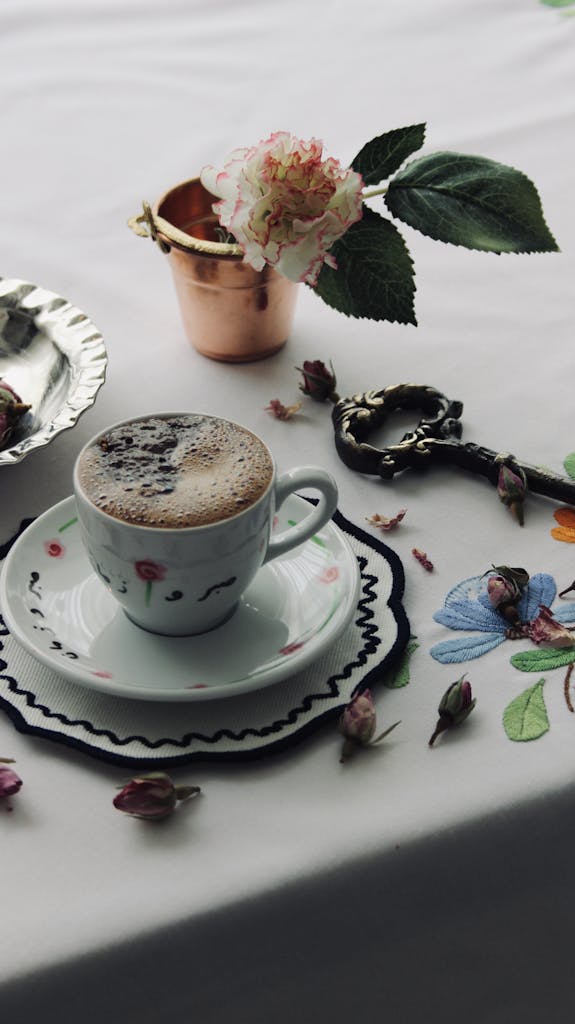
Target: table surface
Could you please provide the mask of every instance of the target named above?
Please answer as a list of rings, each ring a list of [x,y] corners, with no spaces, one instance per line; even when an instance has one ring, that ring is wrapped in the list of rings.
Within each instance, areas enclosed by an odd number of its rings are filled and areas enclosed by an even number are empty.
[[[203,795],[158,828],[120,815],[110,803],[127,772],[69,748],[18,732],[7,716],[0,717],[0,756],[15,758],[24,785],[11,814],[0,813],[3,879],[0,1002],[20,1023],[57,1010],[59,1020],[159,1021],[188,1010],[204,1022],[247,1021],[374,1020],[387,1011],[406,1020],[456,1020],[462,1004],[472,1021],[565,1021],[573,1002],[569,987],[575,719],[564,704],[561,669],[545,672],[549,733],[534,742],[510,742],[501,717],[509,701],[540,678],[512,667],[508,643],[462,666],[438,663],[429,649],[456,634],[432,619],[454,584],[503,563],[551,574],[561,590],[575,577],[572,548],[552,538],[554,502],[530,495],[524,528],[518,527],[485,479],[448,466],[383,482],[345,469],[334,449],[329,406],[305,400],[300,414],[286,424],[264,410],[270,399],[299,400],[297,367],[306,359],[332,360],[342,396],[406,381],[431,385],[464,403],[464,437],[560,472],[575,443],[572,393],[575,256],[574,165],[575,7],[528,0],[315,1],[208,0],[84,0],[5,0],[0,11],[3,158],[0,173],[0,274],[42,284],[86,311],[104,335],[109,360],[106,384],[76,426],[14,466],[1,469],[0,544],[10,539],[24,518],[36,516],[70,494],[72,462],[85,440],[112,421],[162,408],[199,410],[241,421],[269,442],[281,470],[311,457],[338,479],[341,513],[367,531],[366,516],[408,510],[402,525],[384,538],[405,566],[404,606],[418,643],[406,688],[374,691],[379,723],[402,722],[383,746],[339,765],[340,737],[333,721],[288,750],[249,764],[195,764],[175,770],[176,781],[201,785]],[[535,182],[561,253],[499,257],[443,245],[401,226],[416,267],[418,327],[345,318],[302,286],[290,342],[271,360],[233,366],[202,358],[185,340],[167,263],[156,248],[132,235],[125,222],[148,200],[230,152],[279,130],[322,139],[328,152],[347,164],[367,140],[389,129],[426,121],[425,152],[450,150],[486,156],[521,169]],[[465,726],[427,747],[441,693],[466,670],[478,705]],[[412,556],[413,547],[426,551],[436,567],[428,574]]]

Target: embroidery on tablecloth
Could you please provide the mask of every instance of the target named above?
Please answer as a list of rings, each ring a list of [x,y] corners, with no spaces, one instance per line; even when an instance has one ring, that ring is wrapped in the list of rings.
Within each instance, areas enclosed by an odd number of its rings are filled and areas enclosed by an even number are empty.
[[[529,627],[539,616],[542,608],[551,609],[553,621],[564,626],[575,622],[575,602],[567,602],[552,608],[557,595],[557,587],[553,577],[545,573],[538,573],[531,577],[517,602],[517,609],[521,628],[515,628],[491,605],[488,594],[488,574],[466,578],[451,589],[446,597],[444,607],[433,615],[435,621],[453,630],[476,630],[480,635],[469,635],[437,643],[429,650],[434,659],[445,664],[460,663],[480,657],[509,640],[515,641],[529,639]],[[503,717],[504,728],[509,738],[523,741],[537,738],[548,731],[549,725],[543,694],[543,679],[539,683],[520,694],[506,707]],[[515,653],[510,658],[511,664],[522,672],[541,672],[572,665],[575,661],[575,642],[574,646],[560,648],[536,647]],[[570,711],[569,685],[570,671],[564,687],[566,701]]]
[[[575,0],[540,0],[540,3],[548,7],[561,8],[573,7],[575,4]],[[575,14],[575,11],[563,11],[564,14]]]
[[[544,679],[542,678],[534,685],[521,693],[508,704],[503,713],[503,725],[508,738],[516,742],[523,742],[536,739],[545,734],[550,729],[548,717],[543,695]]]
[[[556,521],[559,525],[551,530],[551,535],[557,540],[569,543],[575,543],[575,509],[568,507],[564,507],[556,510],[553,514]],[[572,479],[575,479],[575,452],[570,452],[563,461],[563,465],[566,472]]]

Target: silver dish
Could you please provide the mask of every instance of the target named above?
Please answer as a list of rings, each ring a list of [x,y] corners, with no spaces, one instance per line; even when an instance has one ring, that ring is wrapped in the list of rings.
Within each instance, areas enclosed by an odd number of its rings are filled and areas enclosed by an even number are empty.
[[[93,404],[97,393],[105,379],[107,356],[102,336],[91,320],[77,308],[51,291],[18,279],[0,278],[0,378],[5,380],[31,408],[19,421],[6,446],[0,450],[0,466],[17,463],[30,452],[48,443],[62,431],[74,426],[81,414]]]

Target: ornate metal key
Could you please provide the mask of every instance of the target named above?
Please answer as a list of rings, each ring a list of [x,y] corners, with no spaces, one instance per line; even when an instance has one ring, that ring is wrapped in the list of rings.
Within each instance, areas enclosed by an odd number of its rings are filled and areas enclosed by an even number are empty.
[[[362,473],[376,475],[388,480],[407,467],[418,469],[436,463],[453,463],[486,477],[496,486],[502,464],[523,473],[530,490],[561,502],[575,505],[575,481],[518,461],[509,453],[497,452],[470,442],[461,442],[463,402],[450,399],[432,387],[413,384],[399,384],[340,400],[334,407],[332,416],[335,432],[335,443],[339,456],[348,467]],[[419,410],[424,414],[414,431],[407,433],[400,442],[381,449],[369,444],[367,438],[371,432],[384,424],[389,414],[397,410]]]

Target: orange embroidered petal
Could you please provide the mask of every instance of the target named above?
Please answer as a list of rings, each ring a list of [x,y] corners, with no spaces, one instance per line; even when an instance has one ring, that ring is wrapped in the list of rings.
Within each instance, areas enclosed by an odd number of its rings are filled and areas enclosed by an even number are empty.
[[[575,529],[575,509],[564,507],[554,511],[554,518],[561,526],[568,527]]]
[[[575,527],[559,527],[551,529],[551,536],[557,540],[569,543],[575,543]]]

